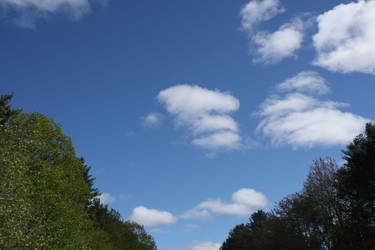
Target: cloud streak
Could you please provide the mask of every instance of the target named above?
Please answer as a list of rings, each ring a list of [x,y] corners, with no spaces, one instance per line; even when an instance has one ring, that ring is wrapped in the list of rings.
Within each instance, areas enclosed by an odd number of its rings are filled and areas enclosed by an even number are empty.
[[[89,0],[1,0],[0,5],[7,11],[14,11],[16,15],[15,21],[19,26],[27,28],[34,28],[37,19],[46,17],[50,15],[58,13],[62,13],[66,14],[72,18],[77,19],[90,11],[91,5]],[[105,0],[100,0],[103,2]]]
[[[267,206],[267,198],[263,194],[252,189],[244,188],[239,190],[232,194],[232,202],[230,203],[223,202],[219,199],[210,199],[206,201],[199,203],[198,205],[181,216],[181,218],[187,219],[198,218],[205,218],[213,215],[214,214],[221,214],[243,216],[248,216],[253,212],[255,208],[258,208]]]

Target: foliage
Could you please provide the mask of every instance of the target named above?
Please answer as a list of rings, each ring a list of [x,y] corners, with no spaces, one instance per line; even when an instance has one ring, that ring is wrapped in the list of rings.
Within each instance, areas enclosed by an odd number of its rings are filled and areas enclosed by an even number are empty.
[[[118,212],[103,205],[95,197],[99,195],[99,191],[94,187],[94,179],[89,172],[91,168],[84,164],[84,159],[77,157],[70,137],[63,134],[61,127],[53,120],[39,113],[27,114],[17,110],[11,110],[9,103],[13,95],[3,95],[0,99],[0,249],[115,249],[152,250],[156,248],[153,238],[145,232],[141,225],[122,221]]]
[[[349,217],[346,223],[346,235],[349,240],[348,244],[359,249],[375,249],[375,126],[369,122],[366,126],[365,133],[357,136],[352,143],[348,145],[346,150],[343,151],[346,162],[343,168],[338,171],[339,180],[338,184],[339,196],[348,203],[347,213]]]

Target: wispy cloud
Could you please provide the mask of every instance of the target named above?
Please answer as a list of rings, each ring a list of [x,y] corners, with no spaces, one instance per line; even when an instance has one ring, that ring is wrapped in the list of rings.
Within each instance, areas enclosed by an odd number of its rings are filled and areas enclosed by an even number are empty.
[[[221,244],[220,243],[216,243],[209,241],[195,241],[191,243],[191,250],[219,250],[221,246]]]
[[[349,105],[344,103],[329,101],[324,101],[316,98],[311,94],[318,94],[327,93],[329,89],[325,81],[317,73],[309,72],[303,72],[292,78],[288,79],[284,82],[278,85],[276,89],[293,91],[282,95],[273,95],[265,100],[261,105],[258,114],[263,119],[257,128],[257,131],[270,138],[273,144],[289,144],[295,147],[310,147],[317,144],[330,145],[345,144],[351,141],[354,136],[361,132],[365,123],[370,120],[348,112],[341,111],[340,109]],[[301,92],[310,91],[310,95]]]
[[[219,199],[210,199],[206,201],[199,203],[198,205],[181,216],[181,218],[187,219],[196,218],[205,218],[213,215],[214,214],[224,214],[228,215],[249,216],[254,210],[254,209],[267,206],[267,198],[263,194],[252,189],[244,188],[239,190],[232,194],[232,202],[230,203],[223,202]]]
[[[31,28],[35,28],[35,23],[37,19],[44,18],[50,15],[58,13],[64,13],[73,19],[77,19],[90,11],[90,7],[91,5],[89,0],[2,0],[0,3],[0,7],[4,8],[6,12],[11,10],[16,13],[16,17],[14,21],[21,27]],[[98,2],[105,2],[105,0],[95,0]]]
[[[177,126],[182,126],[187,128],[193,137],[192,144],[211,150],[224,149],[230,150],[239,148],[241,143],[238,126],[232,117],[228,114],[239,109],[239,100],[227,93],[224,93],[218,90],[209,90],[205,88],[184,84],[186,85],[177,85],[161,91],[158,96],[158,100],[165,105],[168,112],[174,115]]]
[[[284,12],[285,10],[281,5],[279,0],[252,0],[245,5],[240,11],[241,21],[241,25],[243,30],[249,33],[252,33],[255,27],[260,23],[269,20],[273,17],[280,13]]]
[[[102,204],[108,205],[114,203],[116,199],[114,196],[108,193],[100,193],[102,194],[96,197],[97,198],[98,198]]]
[[[153,128],[157,127],[161,124],[162,120],[162,115],[158,113],[149,113],[146,117],[142,117],[142,123],[144,126]]]
[[[188,224],[185,226],[185,230],[186,232],[190,232],[194,231],[194,230],[199,228],[201,226],[193,224],[192,224]]]
[[[305,92],[313,94],[325,94],[330,92],[330,89],[326,80],[322,77],[316,72],[312,71],[305,71],[300,73],[295,76],[290,78],[278,85],[277,86],[277,90],[281,91],[282,92],[292,91]]]
[[[142,206],[141,206],[134,208],[132,213],[128,220],[136,222],[145,226],[154,226],[166,224],[173,224],[177,222],[178,218],[172,214],[166,211],[162,211],[154,209],[149,209]]]
[[[346,4],[341,4],[317,17],[318,27],[318,31],[313,38],[313,42],[317,52],[317,57],[313,63],[329,70],[347,73],[352,72],[359,72],[375,74],[375,52],[374,48],[375,40],[375,1],[371,0],[367,1],[362,1],[353,2]]]

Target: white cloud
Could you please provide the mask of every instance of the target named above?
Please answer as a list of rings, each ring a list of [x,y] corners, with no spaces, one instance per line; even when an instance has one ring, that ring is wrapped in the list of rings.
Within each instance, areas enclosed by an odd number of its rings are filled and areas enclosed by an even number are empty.
[[[24,27],[33,28],[35,24],[35,19],[43,17],[60,12],[68,14],[71,17],[75,19],[80,18],[84,14],[90,11],[90,4],[89,0],[2,0],[0,4],[6,11],[11,10],[17,13],[16,23]]]
[[[110,204],[114,202],[115,202],[116,198],[110,194],[108,193],[100,193],[102,194],[96,197],[97,198],[98,198],[102,204]]]
[[[241,24],[243,29],[248,32],[251,33],[256,25],[264,21],[269,20],[276,15],[285,11],[280,5],[279,0],[265,0],[261,1],[257,0],[252,0],[245,5],[241,10],[240,13],[242,20]]]
[[[252,189],[244,188],[233,193],[232,198],[234,202],[240,204],[244,204],[253,207],[265,207],[267,204],[267,199],[263,194]]]
[[[187,127],[194,138],[191,143],[207,149],[215,150],[218,149],[226,149],[230,150],[239,148],[241,143],[241,138],[238,133],[238,124],[227,114],[238,110],[240,105],[238,99],[227,93],[220,92],[219,90],[210,90],[198,86],[194,86],[186,85],[177,85],[161,91],[158,95],[158,100],[166,106],[167,111],[176,116],[176,125]]]
[[[219,131],[209,135],[194,139],[192,142],[193,144],[206,148],[214,149],[219,148],[234,149],[238,149],[240,146],[241,137],[238,134],[231,131]]]
[[[161,124],[162,120],[162,115],[158,113],[151,113],[147,115],[148,116],[142,118],[142,122],[144,126],[149,127],[157,127]]]
[[[132,221],[136,222],[145,226],[155,226],[165,224],[174,224],[178,219],[170,213],[166,211],[161,211],[153,209],[149,209],[142,206],[141,206],[134,208],[129,220]]]
[[[296,57],[295,52],[297,50],[300,48],[303,41],[303,27],[304,25],[301,19],[296,18],[289,23],[282,25],[277,31],[272,33],[264,32],[259,32],[251,39],[255,46],[255,53],[257,54],[257,58],[254,59],[255,62],[276,63],[286,58],[291,57]]]
[[[330,90],[325,79],[321,77],[318,73],[311,71],[304,71],[291,78],[288,79],[282,83],[277,86],[278,90],[283,91],[290,91],[295,90],[295,91],[312,93],[323,94],[330,92]]]
[[[232,197],[233,203],[225,203],[218,199],[212,199],[202,202],[192,209],[188,211],[180,217],[185,219],[196,218],[205,218],[210,216],[213,214],[222,214],[244,216],[248,216],[253,212],[255,208],[264,207],[267,205],[267,198],[263,194],[252,189],[243,188],[233,193]]]
[[[220,243],[216,243],[208,241],[196,241],[191,244],[191,250],[220,250],[218,249],[222,246],[221,245]]]
[[[299,92],[306,90],[306,82],[310,82],[310,80],[306,80],[303,76],[310,78],[311,74],[300,74],[295,77],[288,80],[277,87],[279,89],[286,89],[295,90],[296,92],[286,94],[285,96],[274,95],[268,98],[261,104],[259,114],[263,119],[256,129],[261,132],[266,136],[271,138],[273,144],[289,144],[295,147],[307,146],[310,147],[318,144],[325,145],[336,145],[345,144],[351,141],[353,137],[360,133],[368,119],[362,117],[348,112],[341,111],[340,108],[347,106],[349,104],[330,101],[323,101]],[[325,81],[320,81],[311,88],[311,83],[307,84],[309,91],[315,90],[318,93],[330,90],[326,84],[325,86]],[[299,79],[302,83],[296,83]]]
[[[371,0],[367,1],[361,0],[359,1],[346,4],[341,4],[332,9],[322,14],[317,18],[318,24],[318,31],[313,38],[314,45],[317,51],[317,57],[313,63],[316,65],[326,68],[332,71],[337,71],[346,73],[353,72],[359,72],[375,74],[375,51],[374,47],[375,41],[375,1]]]

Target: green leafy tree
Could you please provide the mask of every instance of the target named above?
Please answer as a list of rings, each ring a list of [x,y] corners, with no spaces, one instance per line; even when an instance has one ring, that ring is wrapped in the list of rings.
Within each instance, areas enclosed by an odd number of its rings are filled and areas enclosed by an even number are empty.
[[[24,216],[15,223],[23,226],[18,228],[10,226],[2,231],[0,237],[1,243],[6,247],[12,248],[18,246],[25,247],[29,246],[36,247],[83,249],[87,247],[88,240],[86,235],[89,225],[89,219],[84,209],[90,194],[89,189],[83,177],[84,168],[82,163],[76,156],[70,138],[62,133],[61,127],[52,120],[45,116],[37,113],[31,114],[21,114],[8,120],[7,124],[2,125],[1,136],[0,154],[4,155],[1,160],[1,179],[9,179],[1,188],[1,196],[9,202],[2,203],[0,209],[1,219],[0,223],[11,226],[16,217],[10,213],[18,210],[13,208],[19,206],[24,207]],[[13,189],[13,186],[21,186],[22,188]],[[12,204],[10,208],[4,204]],[[12,235],[17,235],[17,241]]]

